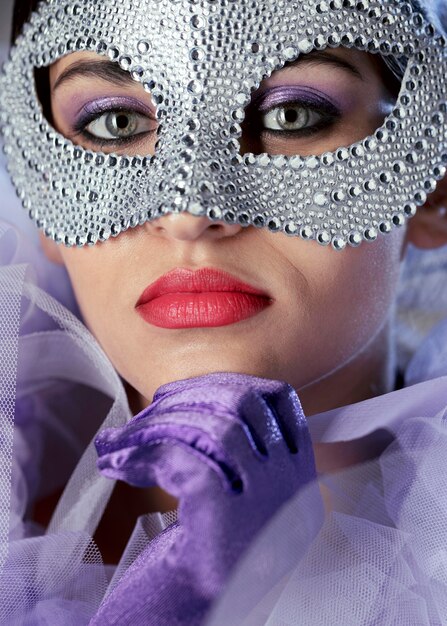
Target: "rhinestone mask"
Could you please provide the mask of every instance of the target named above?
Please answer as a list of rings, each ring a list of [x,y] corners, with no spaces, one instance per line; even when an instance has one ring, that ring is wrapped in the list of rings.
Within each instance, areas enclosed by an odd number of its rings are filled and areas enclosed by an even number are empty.
[[[265,227],[341,249],[359,244],[406,222],[445,174],[447,161],[447,59],[445,39],[407,3],[387,0],[160,0],[76,0],[50,0],[42,3],[25,28],[4,67],[0,85],[1,122],[10,172],[26,211],[47,236],[67,246],[93,244],[168,213],[184,211],[247,226]],[[240,154],[241,123],[252,93],[266,76],[305,53],[339,45],[409,60],[396,106],[375,133],[351,145],[316,156],[273,156],[266,154]],[[151,94],[160,124],[155,157],[120,156],[80,148],[55,131],[45,118],[35,90],[34,71],[74,51],[94,51],[115,61]]]

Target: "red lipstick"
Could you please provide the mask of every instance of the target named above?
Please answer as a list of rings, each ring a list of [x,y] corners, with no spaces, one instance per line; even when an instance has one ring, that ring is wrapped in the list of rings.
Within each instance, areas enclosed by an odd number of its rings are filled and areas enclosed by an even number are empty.
[[[226,272],[210,268],[203,268],[195,271],[187,269],[179,268],[166,274],[146,288],[136,305],[136,310],[146,322],[158,327],[172,329],[226,326],[238,322],[253,316],[265,309],[272,301],[268,294],[240,281]]]

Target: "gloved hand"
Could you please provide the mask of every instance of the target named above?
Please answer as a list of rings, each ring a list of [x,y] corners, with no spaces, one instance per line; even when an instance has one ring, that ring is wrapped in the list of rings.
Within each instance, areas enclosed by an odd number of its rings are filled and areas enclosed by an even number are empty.
[[[151,405],[122,428],[106,430],[97,437],[96,445],[99,455],[98,466],[104,475],[142,487],[157,485],[179,499],[178,522],[154,539],[130,568],[102,605],[90,626],[118,625],[189,626],[201,624],[212,603],[219,594],[238,560],[256,535],[281,506],[303,486],[316,477],[312,446],[305,418],[295,391],[285,383],[237,374],[213,374],[164,385],[157,391]]]

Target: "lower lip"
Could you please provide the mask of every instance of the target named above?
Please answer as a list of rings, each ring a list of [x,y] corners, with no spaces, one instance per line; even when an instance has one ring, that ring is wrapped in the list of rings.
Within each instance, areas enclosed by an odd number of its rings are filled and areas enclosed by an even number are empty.
[[[146,322],[161,328],[173,329],[226,326],[254,316],[266,308],[272,302],[268,298],[251,294],[238,292],[201,292],[199,293],[172,293],[163,295],[137,307],[138,312]]]

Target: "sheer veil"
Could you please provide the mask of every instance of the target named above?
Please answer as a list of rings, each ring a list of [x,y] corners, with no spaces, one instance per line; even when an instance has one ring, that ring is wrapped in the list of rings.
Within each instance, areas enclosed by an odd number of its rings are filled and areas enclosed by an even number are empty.
[[[287,503],[253,542],[209,619],[207,626],[235,624],[242,626],[290,626],[314,624],[320,626],[437,626],[447,624],[447,470],[445,464],[447,445],[447,246],[429,253],[410,248],[403,268],[396,308],[395,339],[398,366],[404,375],[404,388],[360,403],[311,417],[309,423],[313,440],[323,442],[347,441],[368,435],[391,436],[392,442],[379,457],[334,474],[319,477],[330,504],[326,519],[316,539],[310,546],[304,531],[313,515],[310,499],[305,491]]]
[[[114,486],[113,482],[102,477],[96,469],[96,453],[91,440],[100,426],[124,424],[130,414],[122,382],[104,353],[81,321],[65,271],[47,261],[39,248],[36,233],[28,227],[26,214],[21,209],[7,178],[2,158],[0,168],[0,407],[1,431],[0,464],[0,524],[1,542],[0,623],[46,623],[43,616],[53,614],[52,623],[87,623],[104,595],[108,582],[99,552],[91,538]],[[62,488],[69,481],[47,531],[29,520],[35,502]]]
[[[447,246],[431,253],[410,249],[403,269],[396,308],[395,337],[399,368],[404,374],[406,387],[390,394],[314,417],[309,422],[315,441],[344,441],[385,429],[395,440],[378,459],[321,479],[334,506],[315,542],[309,546],[302,530],[312,512],[305,491],[283,508],[249,549],[208,622],[208,626],[325,624],[346,625],[447,624],[447,481],[445,465],[447,404]],[[131,417],[123,384],[104,352],[82,323],[65,271],[47,261],[39,247],[37,235],[15,196],[0,159],[0,623],[87,625],[105,595],[148,540],[167,525],[170,518],[151,516],[139,520],[126,554],[115,573],[105,566],[92,538],[114,484],[96,471],[96,453],[91,442],[98,429],[122,424]],[[47,530],[31,520],[34,503],[59,489],[65,489]]]

